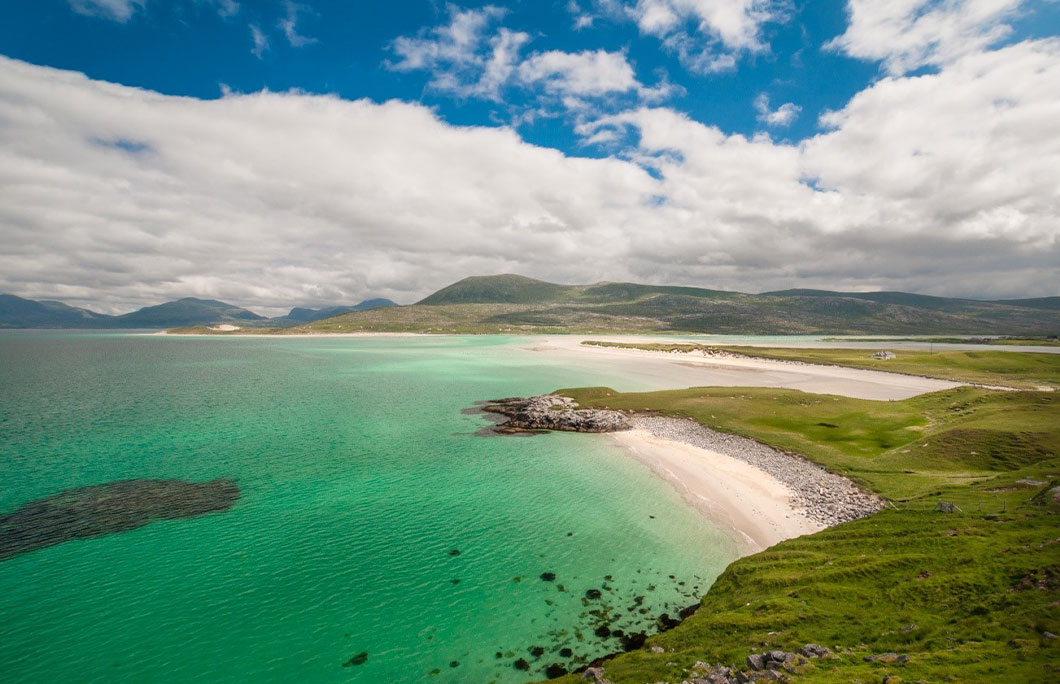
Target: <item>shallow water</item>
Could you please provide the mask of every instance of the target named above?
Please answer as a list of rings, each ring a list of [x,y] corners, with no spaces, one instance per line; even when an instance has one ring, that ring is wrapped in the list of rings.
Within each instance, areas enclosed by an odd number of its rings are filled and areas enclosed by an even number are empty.
[[[511,663],[525,656],[536,678],[549,662],[578,663],[557,653],[564,646],[586,659],[617,649],[617,640],[594,637],[591,610],[612,609],[612,629],[648,629],[659,614],[689,605],[736,554],[731,542],[686,506],[669,486],[604,440],[590,435],[558,434],[521,438],[475,436],[486,421],[460,410],[483,398],[541,392],[564,386],[607,384],[624,390],[647,389],[644,379],[516,351],[523,340],[493,337],[326,339],[188,339],[97,333],[0,331],[0,513],[68,488],[132,478],[238,479],[242,496],[231,511],[189,519],[159,521],[125,533],[60,544],[0,562],[0,671],[4,682],[514,682],[526,679]],[[352,656],[367,651],[365,663],[342,667]],[[585,591],[600,588],[603,599],[583,601]],[[527,652],[535,644],[547,650],[538,660]],[[643,616],[633,602],[643,595]]]

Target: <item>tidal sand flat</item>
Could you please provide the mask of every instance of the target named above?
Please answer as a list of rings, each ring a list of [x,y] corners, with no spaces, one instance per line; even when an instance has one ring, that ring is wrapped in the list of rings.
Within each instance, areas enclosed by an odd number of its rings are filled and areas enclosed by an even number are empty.
[[[632,342],[640,340],[658,342],[658,338],[556,336],[535,339],[522,348],[546,357],[578,363],[588,368],[608,368],[637,378],[646,383],[654,383],[671,388],[698,386],[732,386],[788,388],[819,394],[832,394],[872,400],[899,400],[926,393],[956,387],[959,383],[900,374],[823,365],[795,364],[765,359],[712,357],[699,357],[688,354],[670,354],[632,349],[592,346],[580,344],[585,339]]]

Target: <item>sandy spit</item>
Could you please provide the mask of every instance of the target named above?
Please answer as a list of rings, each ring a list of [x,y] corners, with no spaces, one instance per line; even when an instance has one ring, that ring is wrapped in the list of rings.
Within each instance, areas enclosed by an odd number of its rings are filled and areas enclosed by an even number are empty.
[[[556,337],[535,340],[528,351],[585,362],[596,362],[623,365],[625,369],[649,379],[655,379],[671,388],[703,387],[708,386],[789,388],[817,394],[831,394],[878,401],[899,400],[926,393],[959,387],[960,383],[911,375],[824,365],[802,364],[745,357],[710,357],[687,354],[669,354],[652,351],[583,345],[584,337]],[[634,338],[604,338],[594,337],[590,339],[636,342]]]

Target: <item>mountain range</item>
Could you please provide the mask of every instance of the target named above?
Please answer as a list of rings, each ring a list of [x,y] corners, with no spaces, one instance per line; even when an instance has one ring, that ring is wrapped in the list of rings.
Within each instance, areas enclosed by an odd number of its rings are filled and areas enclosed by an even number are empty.
[[[509,274],[466,278],[432,294],[413,305],[346,314],[290,328],[289,332],[394,331],[454,333],[620,333],[815,334],[951,334],[1054,335],[1060,332],[1060,297],[989,301],[941,297],[899,292],[840,292],[798,289],[751,294],[699,288],[606,282],[587,285],[564,285]]]
[[[36,301],[4,293],[0,298],[0,328],[108,328],[112,329],[163,328],[228,324],[243,327],[283,327],[302,324],[346,313],[397,305],[388,299],[370,299],[356,305],[331,307],[318,310],[298,307],[291,310],[286,316],[269,318],[240,307],[223,302],[189,297],[143,308],[123,315],[108,315],[50,300]]]
[[[185,298],[114,317],[54,301],[36,301],[0,294],[0,328],[201,328],[223,324],[277,333],[380,332],[486,333],[515,334],[546,333],[876,334],[895,335],[920,334],[1055,335],[1060,332],[1060,297],[984,301],[897,292],[843,292],[797,289],[752,294],[690,287],[607,282],[584,285],[562,285],[511,274],[467,277],[405,307],[386,299],[370,299],[355,305],[312,309],[296,307],[283,317],[266,318],[246,309],[215,300]]]

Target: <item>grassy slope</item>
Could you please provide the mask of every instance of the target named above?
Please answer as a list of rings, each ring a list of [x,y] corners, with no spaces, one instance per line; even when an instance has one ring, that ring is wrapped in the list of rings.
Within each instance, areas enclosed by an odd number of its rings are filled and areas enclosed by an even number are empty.
[[[742,434],[794,451],[862,481],[897,502],[899,507],[813,535],[791,540],[732,564],[704,597],[701,610],[676,629],[648,640],[668,652],[634,651],[606,664],[607,676],[616,684],[683,680],[696,660],[740,665],[747,654],[774,647],[791,650],[807,642],[822,643],[841,652],[836,660],[818,661],[796,679],[807,682],[879,681],[884,674],[900,675],[903,681],[1056,681],[1060,656],[1056,641],[1042,635],[1060,630],[1060,535],[1057,504],[1044,493],[1060,483],[1060,397],[1043,392],[1001,392],[966,387],[898,402],[878,402],[805,394],[793,390],[709,388],[621,395],[603,387],[563,391],[584,404],[653,410],[692,417],[712,427]],[[911,656],[908,664],[867,663],[863,656],[894,651]],[[957,502],[964,512],[949,515],[932,511],[937,500]]]
[[[820,349],[701,345],[678,343],[631,343],[587,341],[588,345],[672,352],[692,352],[713,349],[754,357],[911,374],[969,383],[1033,389],[1044,387],[1060,388],[1060,354],[995,351],[898,351],[896,359],[872,359],[870,351],[862,349]]]

